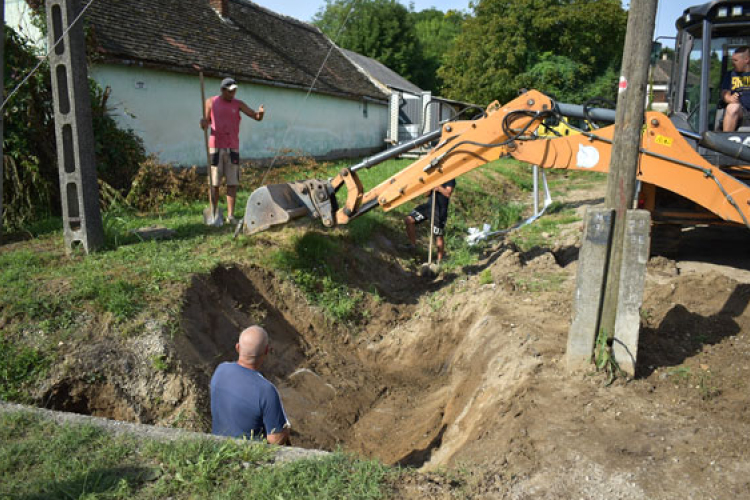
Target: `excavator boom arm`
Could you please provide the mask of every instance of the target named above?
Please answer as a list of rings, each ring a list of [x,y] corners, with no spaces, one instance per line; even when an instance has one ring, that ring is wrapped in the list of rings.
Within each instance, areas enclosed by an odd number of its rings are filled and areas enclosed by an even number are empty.
[[[671,191],[700,205],[724,220],[750,226],[750,187],[721,169],[710,164],[694,150],[672,123],[668,117],[658,112],[647,112],[641,141],[637,179]],[[555,168],[601,172],[608,172],[611,156],[614,125],[594,131],[546,140],[534,140],[518,142],[517,147],[510,153],[515,159],[545,168]]]
[[[542,167],[601,172],[608,172],[615,126],[559,137],[537,137],[533,133],[544,119],[555,113],[574,113],[575,105],[555,105],[547,96],[532,89],[502,107],[497,101],[488,107],[485,115],[475,120],[450,122],[442,127],[438,144],[425,156],[365,193],[357,174],[358,170],[370,167],[389,156],[387,151],[354,167],[344,169],[329,181],[316,179],[260,187],[248,199],[244,222],[245,234],[252,234],[306,215],[320,220],[327,227],[344,224],[378,206],[390,210],[432,190],[442,184],[504,155],[510,155],[521,161]],[[750,226],[750,187],[736,177],[709,163],[695,151],[665,115],[655,112],[647,112],[641,142],[637,178],[645,183],[666,189],[692,201],[726,221]],[[714,136],[702,137],[702,145],[750,162],[749,149]],[[340,207],[335,194],[345,186],[347,193]],[[438,136],[436,131],[412,143],[427,142]],[[745,172],[745,178],[750,178],[750,166],[734,168]],[[602,116],[614,118],[611,110],[604,110]],[[406,145],[393,150],[391,156],[399,153]]]
[[[359,168],[343,169],[334,179],[301,181],[293,183],[264,186],[252,193],[248,201],[243,224],[245,234],[253,234],[305,215],[320,219],[326,227],[343,224],[373,208],[379,206],[388,211],[432,190],[436,187],[469,171],[507,154],[517,136],[531,135],[547,115],[552,113],[553,102],[541,92],[531,90],[503,106],[496,102],[489,106],[484,116],[475,120],[450,122],[443,126],[438,144],[427,155],[365,193],[356,172]],[[347,193],[343,206],[339,207],[334,194],[345,185]],[[369,162],[362,162],[365,168],[372,166]]]

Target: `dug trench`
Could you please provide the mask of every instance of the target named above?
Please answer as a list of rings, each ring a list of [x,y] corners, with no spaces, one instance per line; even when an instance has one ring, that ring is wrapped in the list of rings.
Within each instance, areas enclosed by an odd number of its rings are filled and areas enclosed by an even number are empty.
[[[242,326],[259,322],[270,331],[273,351],[263,372],[279,389],[292,425],[294,445],[332,450],[338,447],[388,463],[427,467],[456,466],[468,471],[463,484],[476,497],[537,498],[740,498],[750,489],[750,399],[747,382],[750,378],[750,261],[742,251],[730,262],[718,262],[709,254],[649,260],[643,306],[639,372],[634,381],[619,379],[612,385],[604,374],[593,372],[571,376],[565,372],[564,355],[576,277],[576,243],[581,227],[572,224],[565,244],[524,253],[504,241],[488,249],[485,258],[470,268],[429,280],[416,276],[384,242],[377,250],[380,259],[346,263],[349,281],[379,292],[360,307],[371,312],[356,327],[331,321],[288,280],[257,267],[223,266],[191,279],[180,308],[180,329],[171,333],[158,330],[138,338],[92,342],[85,360],[51,378],[43,395],[47,406],[133,421],[209,430],[208,384],[212,372],[220,362],[234,359],[237,334]],[[433,498],[452,488],[445,475],[404,480],[396,486],[398,497]],[[732,242],[738,248],[747,248],[748,238]],[[163,360],[167,368],[155,369],[153,359]],[[101,370],[102,359],[108,359],[109,370]]]
[[[182,362],[193,366],[196,386],[208,387],[211,374],[219,363],[236,359],[237,332],[243,327],[255,323],[263,325],[271,334],[271,352],[263,368],[263,374],[278,387],[292,425],[292,439],[296,446],[333,450],[339,447],[391,463],[420,466],[430,458],[430,452],[438,447],[446,427],[443,421],[447,400],[449,377],[445,361],[458,340],[448,325],[434,329],[434,337],[418,346],[420,362],[416,363],[399,354],[400,346],[376,347],[387,343],[383,338],[395,328],[419,312],[418,297],[439,286],[392,265],[387,272],[376,273],[383,282],[366,283],[378,290],[378,299],[362,305],[369,312],[368,319],[358,326],[344,325],[332,321],[318,309],[309,305],[300,291],[291,284],[259,268],[219,267],[208,276],[196,277],[186,295],[182,320],[184,334],[176,344]]]
[[[333,321],[318,307],[312,306],[292,281],[258,267],[220,266],[207,275],[194,275],[182,298],[179,330],[168,335],[157,331],[132,339],[99,337],[88,346],[70,355],[63,368],[50,378],[42,398],[44,407],[129,421],[210,430],[210,401],[208,390],[211,375],[220,362],[236,360],[235,346],[240,329],[252,324],[262,324],[271,334],[271,353],[263,367],[263,374],[278,387],[292,425],[294,446],[332,450],[341,448],[394,464],[421,466],[441,454],[436,463],[445,463],[481,426],[482,414],[465,414],[482,391],[488,365],[499,362],[514,368],[503,375],[501,393],[490,397],[511,399],[538,364],[538,359],[518,357],[518,349],[502,348],[502,338],[494,333],[499,326],[515,337],[512,311],[493,305],[487,293],[497,287],[487,287],[479,295],[472,290],[477,280],[450,272],[436,279],[416,276],[414,262],[389,253],[394,247],[381,236],[376,249],[377,259],[351,259],[343,264],[348,282],[377,292],[359,307],[367,312],[355,326]],[[510,262],[520,267],[523,256],[512,250],[498,268]],[[474,273],[493,264],[502,252],[495,252]],[[454,427],[458,421],[474,430],[465,435]],[[547,252],[545,262],[558,269],[555,259]],[[154,369],[154,360],[162,361],[161,369]],[[570,255],[572,248],[565,248],[559,255]]]

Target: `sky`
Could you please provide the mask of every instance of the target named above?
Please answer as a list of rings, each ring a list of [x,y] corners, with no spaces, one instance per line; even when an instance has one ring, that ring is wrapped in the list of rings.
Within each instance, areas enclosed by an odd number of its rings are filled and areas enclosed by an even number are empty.
[[[655,28],[655,36],[675,36],[675,21],[687,7],[704,3],[709,0],[658,0],[657,18]],[[273,11],[304,21],[310,21],[320,8],[327,3],[323,0],[252,0],[256,3]],[[403,5],[407,6],[413,2],[414,10],[419,11],[433,7],[443,11],[452,10],[470,11],[469,6],[471,0],[411,0],[399,0]],[[659,40],[666,46],[673,46],[673,42],[669,40]],[[631,2],[627,0],[623,0],[623,4],[627,7]]]

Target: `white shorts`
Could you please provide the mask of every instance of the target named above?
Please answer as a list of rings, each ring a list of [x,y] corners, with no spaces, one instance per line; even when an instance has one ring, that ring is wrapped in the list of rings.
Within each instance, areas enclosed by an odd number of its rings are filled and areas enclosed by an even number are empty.
[[[234,149],[224,148],[217,149],[212,147],[209,151],[211,158],[211,185],[217,187],[221,185],[222,178],[225,177],[227,186],[235,186],[239,185],[239,151]]]

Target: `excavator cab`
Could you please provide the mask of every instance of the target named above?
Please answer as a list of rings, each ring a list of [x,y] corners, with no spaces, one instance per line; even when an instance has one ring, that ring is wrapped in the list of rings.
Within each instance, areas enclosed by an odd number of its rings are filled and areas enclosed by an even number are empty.
[[[737,144],[750,147],[750,123],[743,123],[737,131],[728,132],[722,129],[724,106],[721,96],[721,85],[724,75],[733,69],[731,59],[735,49],[750,44],[750,0],[713,0],[713,1],[687,8],[676,22],[677,33],[674,58],[667,95],[669,117],[677,128],[688,133],[683,134],[688,143],[710,164],[721,169],[743,183],[750,184],[750,174],[744,154],[737,152]],[[681,225],[726,223],[708,210],[668,190],[644,183],[639,192],[639,206],[650,211],[655,225],[675,237]]]
[[[675,49],[675,60],[669,86],[669,107],[676,125],[701,135],[707,132],[714,132],[726,134],[724,138],[750,146],[750,123],[743,123],[738,131],[726,132],[722,130],[724,104],[721,98],[721,84],[723,76],[732,69],[731,56],[738,47],[750,45],[750,0],[714,0],[714,1],[688,8],[676,22],[677,34]],[[715,165],[738,164],[736,160],[702,150],[701,154]]]

